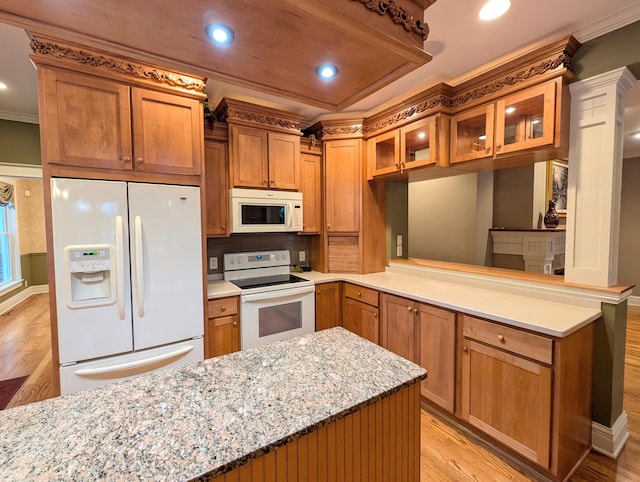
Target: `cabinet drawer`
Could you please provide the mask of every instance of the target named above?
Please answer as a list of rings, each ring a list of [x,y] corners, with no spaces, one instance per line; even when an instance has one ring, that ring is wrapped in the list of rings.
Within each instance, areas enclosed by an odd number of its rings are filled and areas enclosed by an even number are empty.
[[[361,301],[370,305],[378,307],[378,295],[379,297],[378,291],[368,288],[350,284],[345,283],[344,288],[344,296],[350,298]]]
[[[238,297],[228,297],[226,298],[214,299],[208,301],[208,318],[215,318],[217,317],[234,315],[238,313]]]
[[[546,364],[551,365],[552,361],[553,345],[553,339],[508,327],[495,323],[478,319],[464,314],[463,319],[463,336],[472,339],[491,345]]]

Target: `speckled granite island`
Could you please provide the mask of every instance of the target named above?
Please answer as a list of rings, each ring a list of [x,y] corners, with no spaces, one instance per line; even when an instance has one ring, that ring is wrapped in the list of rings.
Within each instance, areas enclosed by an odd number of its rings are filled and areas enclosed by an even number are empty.
[[[16,481],[111,480],[161,480],[266,481],[344,480],[345,471],[361,480],[419,481],[420,409],[419,381],[426,376],[425,370],[339,327],[302,337],[107,386],[0,412],[0,480]]]

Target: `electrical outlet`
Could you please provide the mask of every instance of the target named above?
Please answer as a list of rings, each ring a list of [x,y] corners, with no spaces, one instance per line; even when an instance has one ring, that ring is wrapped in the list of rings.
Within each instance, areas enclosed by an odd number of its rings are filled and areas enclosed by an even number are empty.
[[[212,270],[217,270],[218,268],[218,258],[214,256],[209,258],[209,269]]]
[[[402,256],[403,252],[403,248],[402,245],[398,245],[397,247],[396,254],[398,256]]]
[[[306,261],[306,252],[304,251],[299,251],[299,262],[303,262]]]

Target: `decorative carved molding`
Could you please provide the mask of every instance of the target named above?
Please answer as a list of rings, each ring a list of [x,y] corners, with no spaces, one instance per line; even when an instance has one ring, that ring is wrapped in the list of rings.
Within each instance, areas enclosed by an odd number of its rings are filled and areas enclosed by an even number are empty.
[[[428,25],[420,19],[414,17],[405,9],[394,2],[394,0],[351,0],[358,1],[364,5],[369,10],[376,12],[380,15],[388,15],[394,23],[402,26],[405,30],[421,37],[424,42],[427,39],[429,31]]]
[[[402,124],[419,115],[440,107],[455,110],[463,108],[466,103],[478,100],[488,95],[497,93],[504,88],[523,83],[562,67],[573,73],[572,55],[564,52],[554,58],[544,60],[538,64],[527,67],[516,72],[491,81],[479,87],[453,95],[437,94],[420,100],[416,103],[399,111],[393,112],[371,124],[364,124],[364,135],[393,128],[398,124]],[[454,92],[460,89],[454,88]]]
[[[419,103],[385,118],[373,124],[364,126],[364,133],[366,134],[377,131],[396,124],[401,123],[418,115],[424,112],[429,111],[439,106],[448,106],[451,100],[449,97],[442,95],[438,95],[427,99]]]
[[[360,134],[364,131],[362,125],[355,125],[353,126],[331,127],[327,127],[323,128],[322,132],[322,136],[339,136],[356,134]]]
[[[499,91],[505,87],[519,84],[556,69],[561,66],[565,67],[569,71],[573,71],[572,57],[564,53],[554,59],[547,60],[539,64],[525,69],[513,74],[484,85],[471,91],[465,92],[452,98],[447,105],[447,107],[455,108],[463,105],[472,100],[476,100],[485,96]]]
[[[221,116],[220,120],[224,122],[229,122],[229,119],[234,120],[239,120],[252,122],[268,126],[288,129],[301,130],[302,125],[301,122],[293,121],[280,118],[260,113],[252,112],[231,107],[228,107]]]
[[[57,58],[74,61],[84,65],[98,68],[102,67],[117,73],[133,77],[138,79],[147,80],[200,93],[205,93],[205,83],[200,80],[151,67],[146,66],[129,61],[106,56],[83,50],[50,42],[42,42],[34,38],[30,44],[32,51],[40,55],[50,55]]]

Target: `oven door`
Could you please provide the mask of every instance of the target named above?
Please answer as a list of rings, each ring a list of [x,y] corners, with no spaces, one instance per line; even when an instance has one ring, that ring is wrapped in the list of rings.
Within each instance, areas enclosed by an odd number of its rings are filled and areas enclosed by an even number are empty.
[[[241,349],[243,350],[287,339],[312,333],[315,329],[315,289],[313,285],[308,286],[285,288],[279,290],[250,294],[241,296],[240,322],[241,326]]]

